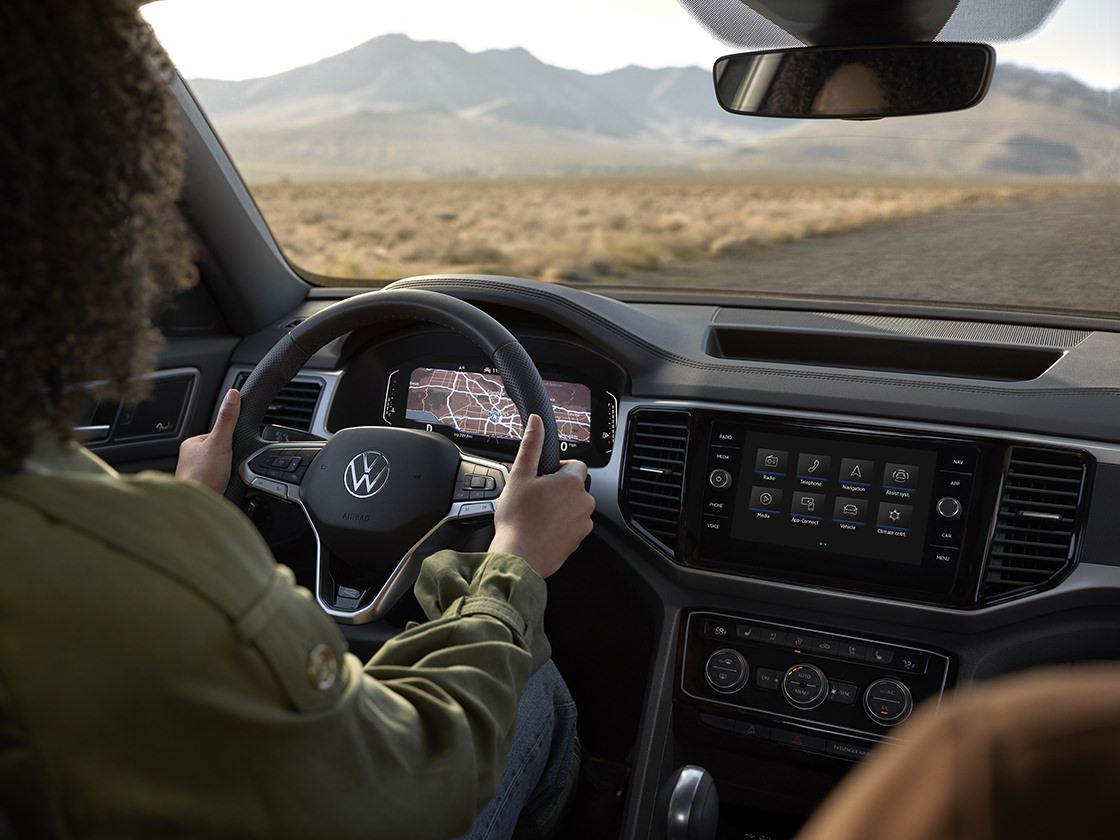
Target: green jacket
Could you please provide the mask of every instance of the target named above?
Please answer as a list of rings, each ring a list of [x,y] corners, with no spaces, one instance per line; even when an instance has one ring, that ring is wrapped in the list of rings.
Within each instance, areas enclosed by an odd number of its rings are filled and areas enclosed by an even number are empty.
[[[415,592],[430,620],[395,637],[365,666],[347,650],[339,630],[285,567],[278,566],[254,527],[238,510],[207,490],[155,473],[121,478],[86,450],[47,448],[30,458],[22,474],[0,480],[0,811],[21,816],[34,808],[58,836],[129,838],[208,836],[443,838],[462,833],[496,790],[513,733],[518,696],[527,679],[550,654],[542,623],[547,590],[542,579],[515,555],[438,553],[425,561]]]

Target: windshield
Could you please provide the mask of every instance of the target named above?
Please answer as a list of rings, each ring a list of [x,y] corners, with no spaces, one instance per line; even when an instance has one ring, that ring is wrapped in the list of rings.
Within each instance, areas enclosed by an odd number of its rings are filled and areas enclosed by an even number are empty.
[[[996,45],[999,61],[988,99],[965,112],[864,122],[785,120],[733,116],[720,111],[712,89],[711,62],[732,50],[700,26],[676,0],[573,0],[562,7],[505,0],[478,5],[444,0],[408,3],[163,0],[144,11],[225,144],[289,261],[312,281],[329,285],[374,285],[421,273],[483,273],[513,275],[596,288],[680,289],[766,296],[899,301],[1120,315],[1120,65],[1111,46],[1120,41],[1120,0],[1066,0],[1042,27],[1019,41]]]

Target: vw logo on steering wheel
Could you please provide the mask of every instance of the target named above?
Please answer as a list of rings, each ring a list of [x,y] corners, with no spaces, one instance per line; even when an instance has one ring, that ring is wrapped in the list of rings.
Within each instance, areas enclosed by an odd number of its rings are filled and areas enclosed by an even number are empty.
[[[357,498],[368,498],[381,490],[387,482],[390,469],[390,463],[388,459],[383,453],[376,451],[367,451],[357,455],[349,462],[344,475],[344,487],[353,496]]]

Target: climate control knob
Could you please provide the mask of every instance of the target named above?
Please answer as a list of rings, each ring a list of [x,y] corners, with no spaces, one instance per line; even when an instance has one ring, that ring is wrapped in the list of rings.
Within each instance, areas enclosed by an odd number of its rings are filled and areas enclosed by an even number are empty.
[[[817,666],[807,663],[798,663],[788,669],[782,681],[782,693],[789,703],[799,709],[812,709],[822,704],[828,696],[829,684],[825,675]]]
[[[896,679],[884,678],[872,683],[864,693],[864,708],[868,715],[879,724],[886,726],[898,725],[909,716],[913,709],[912,695],[906,685]]]
[[[734,693],[740,689],[746,684],[749,677],[749,667],[747,662],[739,652],[728,648],[716,651],[708,659],[705,666],[705,677],[710,686],[718,692],[723,693]]]

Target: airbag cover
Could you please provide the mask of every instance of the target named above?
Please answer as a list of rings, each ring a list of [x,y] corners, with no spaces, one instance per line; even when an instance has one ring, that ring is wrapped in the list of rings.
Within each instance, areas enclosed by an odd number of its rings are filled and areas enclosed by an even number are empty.
[[[360,566],[364,559],[383,561],[398,559],[448,513],[460,458],[458,448],[446,438],[426,431],[373,427],[352,427],[339,432],[328,442],[307,471],[301,489],[302,501],[325,547],[345,561]]]

